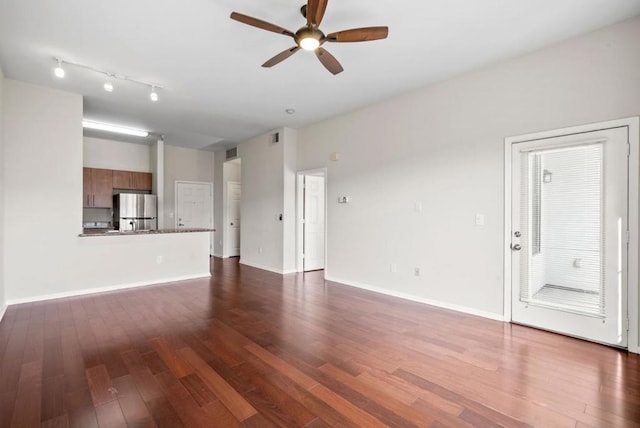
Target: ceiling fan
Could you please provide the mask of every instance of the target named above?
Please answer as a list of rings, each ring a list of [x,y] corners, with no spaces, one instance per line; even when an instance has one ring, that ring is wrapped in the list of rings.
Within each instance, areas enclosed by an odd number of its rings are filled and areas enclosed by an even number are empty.
[[[325,35],[319,28],[326,10],[328,0],[308,0],[307,4],[301,6],[301,13],[308,23],[294,33],[286,29],[259,19],[232,11],[230,18],[251,26],[292,37],[296,45],[278,54],[264,63],[261,67],[271,67],[283,61],[301,49],[314,51],[321,63],[334,75],[342,72],[343,68],[336,58],[321,46],[326,42],[358,42],[382,39],[386,38],[388,34],[388,27],[384,26],[359,28],[335,32]]]

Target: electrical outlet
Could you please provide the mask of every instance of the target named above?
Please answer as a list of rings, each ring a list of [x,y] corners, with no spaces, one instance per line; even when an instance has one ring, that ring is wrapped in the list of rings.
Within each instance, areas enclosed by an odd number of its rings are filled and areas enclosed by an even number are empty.
[[[420,276],[420,269],[419,267],[415,267],[414,270],[414,275],[417,276],[415,277]]]
[[[159,254],[156,258],[156,262],[158,265],[162,264],[163,261],[163,257],[160,255]]]
[[[263,249],[264,248],[260,247],[259,246],[258,251],[261,255],[263,251]]]
[[[396,273],[397,271],[397,265],[396,263],[392,263],[390,266],[390,270],[392,273]]]

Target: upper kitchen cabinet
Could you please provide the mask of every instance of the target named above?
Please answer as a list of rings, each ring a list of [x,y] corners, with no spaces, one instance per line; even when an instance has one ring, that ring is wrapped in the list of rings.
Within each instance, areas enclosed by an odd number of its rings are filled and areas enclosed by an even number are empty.
[[[147,190],[152,191],[152,174],[143,172],[132,172],[132,177],[133,189],[138,190]]]
[[[112,208],[112,200],[113,188],[112,184],[113,180],[113,170],[90,168],[83,168],[83,207],[98,208]]]
[[[150,191],[152,190],[152,173],[113,170],[113,176],[112,187],[116,189]]]

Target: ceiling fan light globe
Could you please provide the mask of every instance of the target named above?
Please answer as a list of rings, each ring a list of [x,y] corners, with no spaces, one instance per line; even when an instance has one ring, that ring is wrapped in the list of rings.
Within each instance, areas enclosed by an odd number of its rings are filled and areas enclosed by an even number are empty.
[[[320,44],[319,40],[313,37],[309,36],[300,40],[299,44],[301,48],[308,51],[312,51],[318,48]]]

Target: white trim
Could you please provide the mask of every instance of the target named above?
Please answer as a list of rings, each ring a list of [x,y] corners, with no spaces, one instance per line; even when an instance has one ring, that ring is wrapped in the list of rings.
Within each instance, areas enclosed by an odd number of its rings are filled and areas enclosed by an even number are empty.
[[[625,119],[628,125],[630,150],[629,163],[629,207],[628,218],[630,233],[630,243],[628,247],[628,315],[629,319],[628,344],[628,350],[640,355],[640,293],[638,284],[640,280],[639,274],[640,250],[640,217],[639,208],[640,180],[640,117]]]
[[[4,304],[0,310],[0,322],[1,322],[5,314],[8,307],[8,304]]]
[[[166,283],[182,281],[210,277],[212,273],[208,272],[199,274],[181,276],[168,278],[158,279],[151,281],[146,281],[109,286],[78,290],[67,292],[56,293],[16,299],[11,299],[7,301],[8,306],[18,304],[35,302],[54,299],[72,297],[93,294],[120,290],[154,285],[158,285]]]
[[[315,169],[299,171],[296,174],[296,267],[295,272],[304,272],[303,247],[303,202],[304,196],[302,184],[303,177],[306,175],[314,175],[316,176],[321,174],[324,178],[324,192],[325,204],[324,202],[325,214],[324,237],[325,243],[324,268],[326,272],[328,259],[327,255],[328,223],[328,174],[328,168],[319,168]]]
[[[631,152],[629,159],[629,184],[628,217],[630,236],[630,243],[628,249],[628,305],[629,327],[627,343],[627,349],[631,352],[640,353],[640,320],[639,315],[640,297],[638,288],[640,247],[639,248],[640,231],[639,197],[640,187],[640,117],[635,116],[626,118],[534,133],[505,138],[504,167],[504,252],[503,269],[504,281],[503,285],[504,293],[503,312],[504,320],[511,321],[512,314],[511,301],[512,297],[511,288],[511,252],[510,248],[511,238],[511,190],[511,167],[512,146],[517,143],[601,130],[620,127],[628,127]]]
[[[467,314],[481,317],[497,321],[504,322],[503,317],[499,314],[483,311],[468,307],[430,299],[424,298],[410,294],[391,291],[387,289],[377,287],[353,281],[349,281],[338,278],[326,276],[325,279],[339,284],[366,290],[386,295],[433,306],[445,309]]]
[[[296,269],[282,270],[262,265],[244,261],[245,260],[240,260],[239,263],[240,264],[259,269],[282,275],[290,274],[292,273],[296,273]]]

